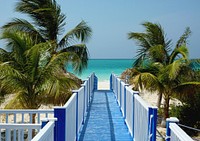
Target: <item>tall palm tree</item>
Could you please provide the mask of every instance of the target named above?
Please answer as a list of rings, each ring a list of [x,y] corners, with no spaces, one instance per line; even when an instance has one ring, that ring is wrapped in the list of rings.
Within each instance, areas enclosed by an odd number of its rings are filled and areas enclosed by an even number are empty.
[[[62,13],[60,7],[55,0],[20,0],[17,4],[15,10],[20,13],[25,14],[30,18],[30,22],[24,19],[20,19],[16,18],[10,22],[3,26],[3,30],[15,30],[19,31],[24,32],[30,35],[30,36],[36,44],[42,42],[51,42],[50,55],[55,56],[62,52],[76,53],[78,59],[73,64],[74,70],[80,73],[87,65],[88,57],[88,53],[86,45],[84,44],[90,37],[92,32],[91,28],[87,25],[85,21],[81,21],[77,26],[68,32],[62,37],[60,37],[64,30],[66,16]],[[83,43],[75,44],[71,44],[77,41],[81,41]]]
[[[48,42],[44,43],[34,44],[34,41],[25,33],[14,31],[8,31],[3,34],[2,38],[6,38],[10,52],[8,52],[6,57],[11,59],[1,60],[0,70],[2,78],[1,85],[3,85],[5,90],[9,90],[16,94],[15,98],[9,104],[12,108],[18,108],[35,109],[39,108],[41,104],[46,103],[49,98],[51,103],[56,104],[64,104],[70,95],[70,90],[79,86],[80,86],[76,81],[64,74],[62,67],[66,60],[75,60],[77,56],[70,53],[64,52],[56,56],[52,57],[47,54],[50,54],[49,49],[51,49],[51,43]],[[14,107],[12,103],[16,103]]]
[[[82,21],[74,28],[68,32],[62,37],[59,36],[64,32],[65,20],[66,19],[65,15],[61,13],[61,9],[55,0],[19,0],[15,8],[16,11],[26,15],[30,18],[30,22],[24,19],[16,18],[2,27],[3,31],[2,39],[7,40],[9,53],[5,50],[1,49],[1,71],[5,79],[1,83],[5,89],[13,83],[13,89],[17,94],[16,99],[25,101],[24,108],[37,108],[41,104],[40,96],[44,96],[44,94],[48,94],[45,102],[51,102],[63,104],[69,96],[69,91],[78,85],[74,77],[69,73],[65,73],[64,66],[71,62],[75,72],[76,71],[80,73],[87,66],[88,56],[87,46],[84,43],[88,40],[92,33],[91,28],[87,26],[86,22]],[[79,40],[80,44],[72,44]],[[6,71],[5,67],[10,68]],[[18,73],[11,73],[16,72]]]
[[[151,91],[155,91],[159,92],[159,102],[158,107],[160,104],[160,100],[162,99],[162,95],[164,95],[164,101],[165,99],[164,108],[164,119],[169,116],[169,103],[170,99],[174,94],[178,94],[180,91],[175,91],[181,87],[189,90],[191,85],[199,87],[199,82],[189,82],[185,80],[183,82],[183,76],[188,76],[184,74],[191,72],[192,75],[192,70],[189,66],[191,62],[188,58],[188,50],[186,44],[187,39],[191,32],[189,28],[187,28],[182,36],[181,36],[173,50],[170,48],[171,40],[166,40],[164,32],[162,28],[159,24],[155,24],[147,22],[143,24],[146,29],[146,33],[129,33],[129,39],[133,39],[137,41],[140,46],[136,59],[136,61],[134,64],[135,70],[133,73],[133,81],[137,89],[139,86],[140,88],[144,87],[146,89]],[[147,58],[150,61],[145,62]],[[145,65],[141,65],[145,63]]]

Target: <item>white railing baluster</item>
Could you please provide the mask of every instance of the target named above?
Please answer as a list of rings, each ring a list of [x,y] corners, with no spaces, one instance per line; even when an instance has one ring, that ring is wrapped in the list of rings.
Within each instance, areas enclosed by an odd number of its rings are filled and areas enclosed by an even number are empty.
[[[22,123],[24,123],[24,113],[22,113],[21,116]]]
[[[38,113],[38,118],[36,119],[38,119],[37,123],[40,123],[40,113]]]
[[[16,113],[14,113],[14,122],[15,124],[17,120],[16,116]]]
[[[32,137],[32,133],[33,133],[32,129],[29,128],[28,131],[28,141],[31,141]]]
[[[11,138],[10,129],[6,129],[6,141],[10,141]]]
[[[16,130],[14,128],[13,133],[13,140],[16,141]],[[16,123],[16,113],[14,113],[13,116],[13,122]]]
[[[6,112],[6,123],[8,123],[8,114]]]
[[[23,141],[24,139],[24,130],[21,130],[21,137]]]
[[[2,139],[1,134],[1,127],[0,130],[0,141]]]
[[[18,130],[18,140],[22,140],[21,137],[21,130]]]
[[[29,114],[29,123],[33,123],[33,116],[32,115],[34,114],[30,113]]]

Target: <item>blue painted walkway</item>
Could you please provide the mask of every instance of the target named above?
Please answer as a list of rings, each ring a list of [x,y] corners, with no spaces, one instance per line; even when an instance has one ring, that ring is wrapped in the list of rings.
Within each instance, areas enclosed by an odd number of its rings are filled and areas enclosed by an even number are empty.
[[[111,91],[95,91],[92,99],[91,104],[89,108],[85,123],[79,136],[79,141],[131,141],[133,140],[129,132],[119,107],[116,101],[116,99],[113,92]]]

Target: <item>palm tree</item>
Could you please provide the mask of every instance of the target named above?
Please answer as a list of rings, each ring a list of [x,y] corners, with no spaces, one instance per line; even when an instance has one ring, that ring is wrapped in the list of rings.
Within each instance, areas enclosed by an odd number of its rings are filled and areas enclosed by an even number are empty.
[[[144,88],[150,91],[155,91],[159,92],[159,96],[160,96],[159,100],[162,100],[162,95],[164,95],[164,101],[165,99],[164,108],[164,120],[169,116],[169,102],[171,97],[180,93],[177,91],[180,87],[186,89],[190,89],[192,88],[187,86],[199,86],[200,83],[198,82],[189,82],[189,80],[183,80],[183,76],[184,77],[188,76],[184,74],[188,73],[193,74],[192,70],[189,66],[191,62],[188,58],[188,50],[186,46],[186,41],[191,32],[189,28],[186,28],[185,32],[180,38],[177,43],[175,48],[171,51],[170,44],[171,46],[171,40],[165,40],[164,32],[162,28],[159,24],[155,24],[147,22],[143,24],[146,29],[146,33],[129,33],[129,39],[135,39],[140,46],[136,60],[134,64],[135,70],[133,73],[133,81],[137,89],[145,87]],[[191,76],[191,81],[192,81],[192,74]],[[159,102],[158,106],[160,105],[160,101]],[[145,60],[148,59],[148,61]]]
[[[5,73],[4,81],[1,81],[1,85],[10,86],[12,83],[16,88],[12,87],[17,94],[16,99],[25,101],[24,108],[37,108],[41,103],[40,97],[47,93],[46,102],[51,102],[59,104],[63,104],[70,95],[70,90],[78,86],[76,77],[73,76],[65,71],[65,64],[72,63],[74,70],[80,73],[87,66],[88,56],[87,46],[84,43],[88,40],[91,35],[91,28],[87,26],[86,22],[82,21],[74,28],[61,37],[59,36],[63,33],[65,24],[64,20],[66,19],[65,15],[61,13],[60,7],[55,0],[44,0],[40,1],[36,0],[20,0],[16,6],[15,10],[29,16],[31,22],[23,19],[15,19],[3,26],[3,32],[2,39],[7,40],[8,44],[7,46],[9,51],[1,49],[1,61],[3,65],[1,65],[1,71]],[[4,67],[10,68],[11,71],[5,71]],[[17,77],[12,73],[13,71],[18,73]],[[78,44],[72,44],[78,41],[82,42]],[[8,90],[8,87],[4,88]]]
[[[90,37],[92,32],[91,28],[87,25],[85,21],[81,21],[77,26],[68,32],[62,37],[60,37],[64,30],[66,16],[61,13],[61,7],[57,4],[55,0],[20,0],[17,4],[15,9],[16,11],[29,16],[31,22],[27,21],[27,20],[15,18],[10,22],[3,26],[3,30],[8,30],[12,31],[13,30],[27,33],[31,37],[35,44],[43,42],[50,42],[52,47],[51,47],[49,52],[52,57],[58,55],[63,52],[66,52],[74,54],[74,52],[77,56],[76,62],[73,62],[74,71],[81,72],[87,65],[88,57],[88,53],[86,45],[84,44]],[[83,43],[77,44],[72,44],[79,40]]]
[[[51,43],[48,42],[44,43],[34,44],[34,41],[25,33],[14,31],[8,31],[4,32],[2,38],[6,38],[10,52],[2,51],[9,59],[4,59],[0,60],[2,62],[0,66],[1,77],[2,77],[1,85],[3,85],[5,90],[9,90],[17,95],[15,97],[6,108],[16,108],[35,109],[39,108],[41,104],[45,103],[50,102],[54,104],[64,104],[70,96],[70,90],[76,88],[80,86],[75,80],[65,74],[62,68],[65,61],[71,60],[75,60],[77,56],[67,52],[60,53],[60,54],[53,57],[47,54],[50,54],[49,50],[51,49]],[[51,102],[46,100],[51,99]]]

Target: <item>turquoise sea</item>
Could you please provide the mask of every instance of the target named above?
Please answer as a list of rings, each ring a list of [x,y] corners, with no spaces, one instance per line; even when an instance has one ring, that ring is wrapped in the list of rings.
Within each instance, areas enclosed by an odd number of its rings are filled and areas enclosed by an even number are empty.
[[[117,75],[121,75],[122,72],[128,68],[131,68],[133,63],[133,59],[90,59],[88,63],[88,68],[86,70],[85,69],[81,75],[78,75],[78,77],[84,80],[85,79],[91,74],[94,72],[98,78],[99,81],[108,81],[111,74],[112,73],[116,74]],[[72,72],[70,68],[68,68],[68,71]]]

